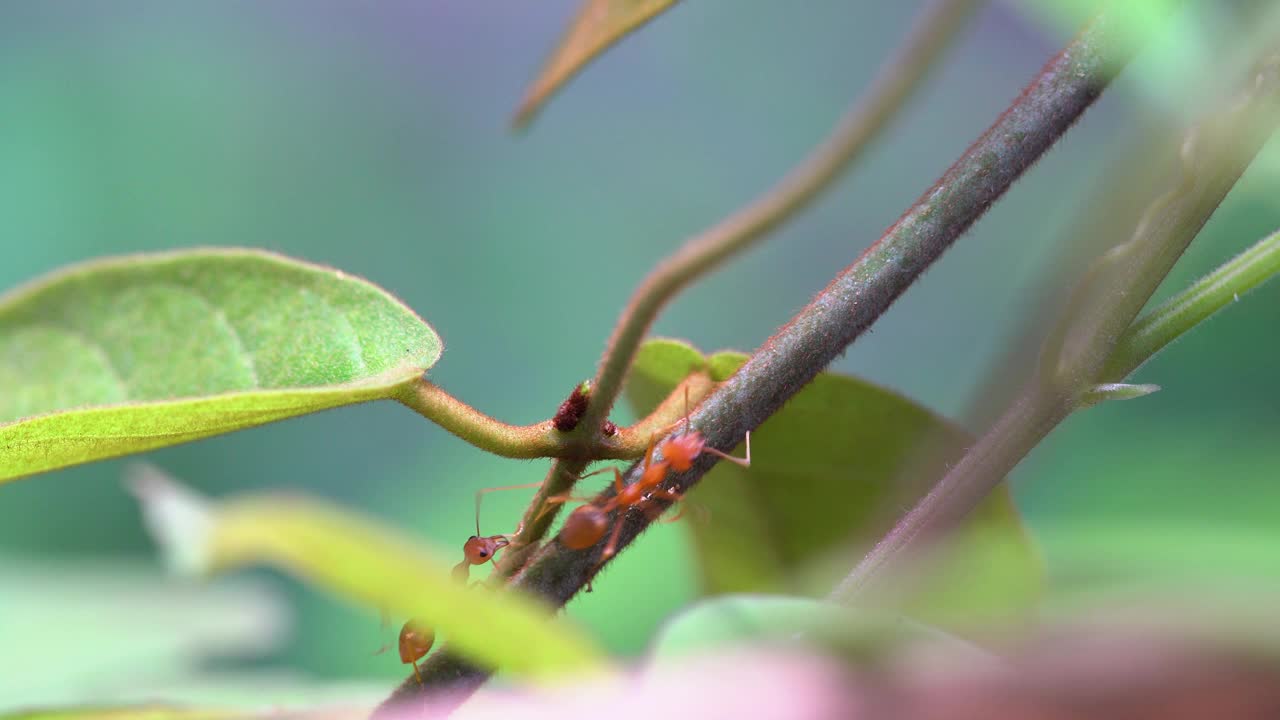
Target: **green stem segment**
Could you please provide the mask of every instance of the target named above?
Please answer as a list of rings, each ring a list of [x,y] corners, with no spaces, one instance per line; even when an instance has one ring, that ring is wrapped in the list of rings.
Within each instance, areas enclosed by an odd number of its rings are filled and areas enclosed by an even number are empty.
[[[1173,341],[1215,313],[1280,272],[1280,230],[1264,238],[1242,253],[1137,320],[1122,337],[1107,363],[1102,376],[1103,382],[1113,382],[1127,376]]]
[[[460,438],[482,449],[505,457],[518,458],[533,458],[559,455],[567,450],[565,435],[556,430],[549,421],[525,426],[508,425],[485,414],[456,398],[423,377],[406,387],[396,399],[403,404]]]
[[[406,386],[395,399],[473,446],[504,457],[522,459],[550,457],[576,459],[635,459],[643,453],[648,444],[651,419],[647,419],[637,426],[620,429],[614,436],[592,439],[589,434],[581,432],[561,432],[549,421],[523,426],[506,424],[485,414],[456,398],[424,377]]]

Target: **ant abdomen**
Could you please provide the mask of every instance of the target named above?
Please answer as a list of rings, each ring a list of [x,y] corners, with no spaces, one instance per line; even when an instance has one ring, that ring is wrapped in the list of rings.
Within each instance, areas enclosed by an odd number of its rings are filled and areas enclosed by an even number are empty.
[[[596,544],[605,534],[608,524],[608,516],[606,512],[595,505],[588,504],[577,507],[567,518],[560,534],[560,541],[567,547],[574,550],[584,550]]]

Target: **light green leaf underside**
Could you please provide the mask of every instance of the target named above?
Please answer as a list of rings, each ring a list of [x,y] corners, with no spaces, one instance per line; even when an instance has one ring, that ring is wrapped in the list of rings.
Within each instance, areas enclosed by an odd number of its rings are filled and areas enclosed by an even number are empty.
[[[154,533],[177,566],[203,574],[260,564],[275,566],[371,610],[400,618],[414,618],[446,636],[452,648],[475,663],[505,670],[517,675],[539,677],[600,666],[605,659],[592,641],[566,619],[552,619],[552,611],[526,596],[458,582],[451,575],[452,564],[372,520],[331,505],[298,496],[250,495],[219,503],[208,502],[152,471],[138,475],[135,485]]]
[[[826,593],[926,490],[940,463],[970,441],[966,433],[943,418],[890,391],[852,377],[823,373],[752,434],[752,468],[721,463],[688,495],[693,505],[707,508],[707,521],[689,520],[703,589],[706,594],[749,592]],[[920,586],[904,604],[916,615],[933,622],[951,622],[957,614],[969,617],[990,601],[992,612],[1009,612],[1013,605],[1023,610],[1038,597],[1043,575],[1042,561],[1025,532],[1005,487],[988,498],[947,545],[947,559],[932,575],[946,581]],[[745,354],[723,352],[704,358],[700,351],[676,340],[653,340],[642,346],[625,392],[640,416],[659,403],[690,370],[706,370],[717,382],[729,378],[746,360]]]
[[[243,249],[200,249],[105,259],[67,268],[0,297],[0,423],[0,477],[1,481],[71,465],[180,443],[333,407],[388,397],[436,363],[443,347],[436,333],[410,309],[376,286],[336,270],[262,251]]]

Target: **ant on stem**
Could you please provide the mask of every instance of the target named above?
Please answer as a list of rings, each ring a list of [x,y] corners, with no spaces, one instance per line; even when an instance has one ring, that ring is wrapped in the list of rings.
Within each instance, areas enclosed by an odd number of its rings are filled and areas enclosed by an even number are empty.
[[[398,641],[401,663],[413,665],[415,677],[421,686],[422,681],[417,662],[427,655],[434,643],[435,637],[434,631],[417,623],[412,618],[402,626]]]
[[[427,655],[434,644],[435,634],[431,628],[424,626],[412,618],[404,623],[400,631],[398,641],[399,656],[403,664],[412,664],[414,671],[415,677],[421,685],[422,680],[417,662]],[[384,609],[381,626],[385,629],[389,618]],[[385,645],[373,654],[380,655],[389,648]]]
[[[483,494],[495,491],[538,487],[541,483],[529,483],[517,485],[483,488],[475,493],[475,512],[476,532],[463,545],[464,558],[452,571],[453,577],[457,580],[464,582],[469,578],[470,567],[494,561],[499,550],[509,545],[512,538],[520,533],[520,527],[512,535],[500,535],[484,536],[480,535],[480,511]]]
[[[560,543],[573,550],[585,550],[595,545],[603,538],[608,525],[608,515],[618,509],[619,513],[613,531],[590,575],[614,555],[626,513],[632,509],[653,512],[656,501],[678,502],[682,495],[673,488],[660,488],[670,470],[680,473],[689,470],[700,455],[705,452],[745,467],[750,467],[750,431],[745,436],[745,457],[739,458],[706,446],[706,439],[699,431],[691,429],[689,424],[688,391],[686,387],[685,433],[659,442],[651,441],[645,453],[644,468],[638,480],[630,485],[624,484],[621,471],[614,467],[596,472],[613,471],[615,495],[598,506],[590,501],[570,513],[560,533]],[[549,497],[547,503],[561,503],[579,499],[568,496]],[[654,462],[655,447],[664,459]],[[591,592],[591,582],[588,578],[587,591]]]

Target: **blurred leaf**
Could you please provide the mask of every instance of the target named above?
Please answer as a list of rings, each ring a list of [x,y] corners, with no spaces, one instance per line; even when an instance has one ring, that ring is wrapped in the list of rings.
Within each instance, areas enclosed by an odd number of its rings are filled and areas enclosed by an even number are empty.
[[[994,662],[994,656],[970,643],[899,615],[870,609],[853,609],[810,598],[790,596],[741,594],[722,596],[697,602],[665,622],[651,646],[650,657],[659,661],[725,647],[796,642],[818,643],[832,650],[864,657],[899,647],[905,643],[927,641],[936,648],[944,644],[949,651],[962,653],[980,662]]]
[[[135,475],[133,485],[142,502],[152,532],[180,570],[205,574],[260,563],[271,564],[364,606],[399,617],[414,618],[448,636],[451,647],[476,663],[498,667],[519,675],[542,676],[599,666],[605,659],[584,633],[563,619],[553,622],[550,611],[527,596],[454,581],[450,563],[370,520],[309,498],[279,496],[247,496],[220,503],[209,503],[151,468]]]
[[[1088,522],[1060,522],[1045,525],[1040,534],[1051,560],[1051,578],[1055,594],[1067,591],[1076,592],[1128,586],[1176,582],[1221,589],[1241,583],[1251,586],[1270,585],[1273,593],[1280,590],[1280,529],[1232,523],[1204,523],[1186,520],[1153,519],[1107,521],[1098,518]]]
[[[338,271],[257,250],[205,249],[105,259],[64,269],[0,297],[0,423],[0,431],[0,481],[67,466],[167,446],[347,404],[390,397],[438,361],[443,346],[435,332],[408,308],[376,286]]]
[[[229,708],[217,709],[148,703],[131,705],[125,704],[33,709],[0,714],[0,720],[247,720],[254,718],[268,718],[275,720],[362,720],[368,716],[368,708],[344,710],[331,708],[285,711],[274,707],[258,710],[250,710]]]
[[[203,709],[155,705],[140,705],[136,706],[91,706],[47,709],[24,710],[11,713],[0,713],[0,720],[216,720],[253,717],[244,711]]]
[[[759,592],[823,593],[927,491],[940,463],[966,445],[970,438],[955,425],[896,394],[855,378],[823,373],[752,434],[753,465],[748,469],[721,462],[688,496],[691,503],[710,511],[702,522],[694,511],[690,522],[704,593]],[[927,582],[907,605],[925,619],[986,610],[1002,613],[1025,608],[1038,597],[1043,568],[1005,488],[1001,486],[939,550],[946,558],[940,568],[935,555],[929,567],[949,581],[943,586]],[[639,353],[627,390],[628,399],[642,416],[691,368],[708,367],[716,380],[726,379],[746,361],[745,354],[722,352],[703,360],[700,351],[677,341],[661,340],[647,342]]]
[[[50,703],[80,703],[124,699],[122,695],[142,687],[165,689],[175,682],[207,681],[212,673],[205,664],[208,659],[257,656],[280,647],[288,625],[287,609],[281,600],[261,583],[236,580],[198,587],[161,576],[153,567],[98,558],[79,562],[0,559],[0,633],[5,651],[0,654],[0,698],[5,708]],[[136,702],[178,695],[150,694],[132,697]]]
[[[547,100],[588,63],[606,49],[657,15],[675,4],[676,0],[584,0],[568,31],[527,92],[513,120],[515,127],[524,126]]]

